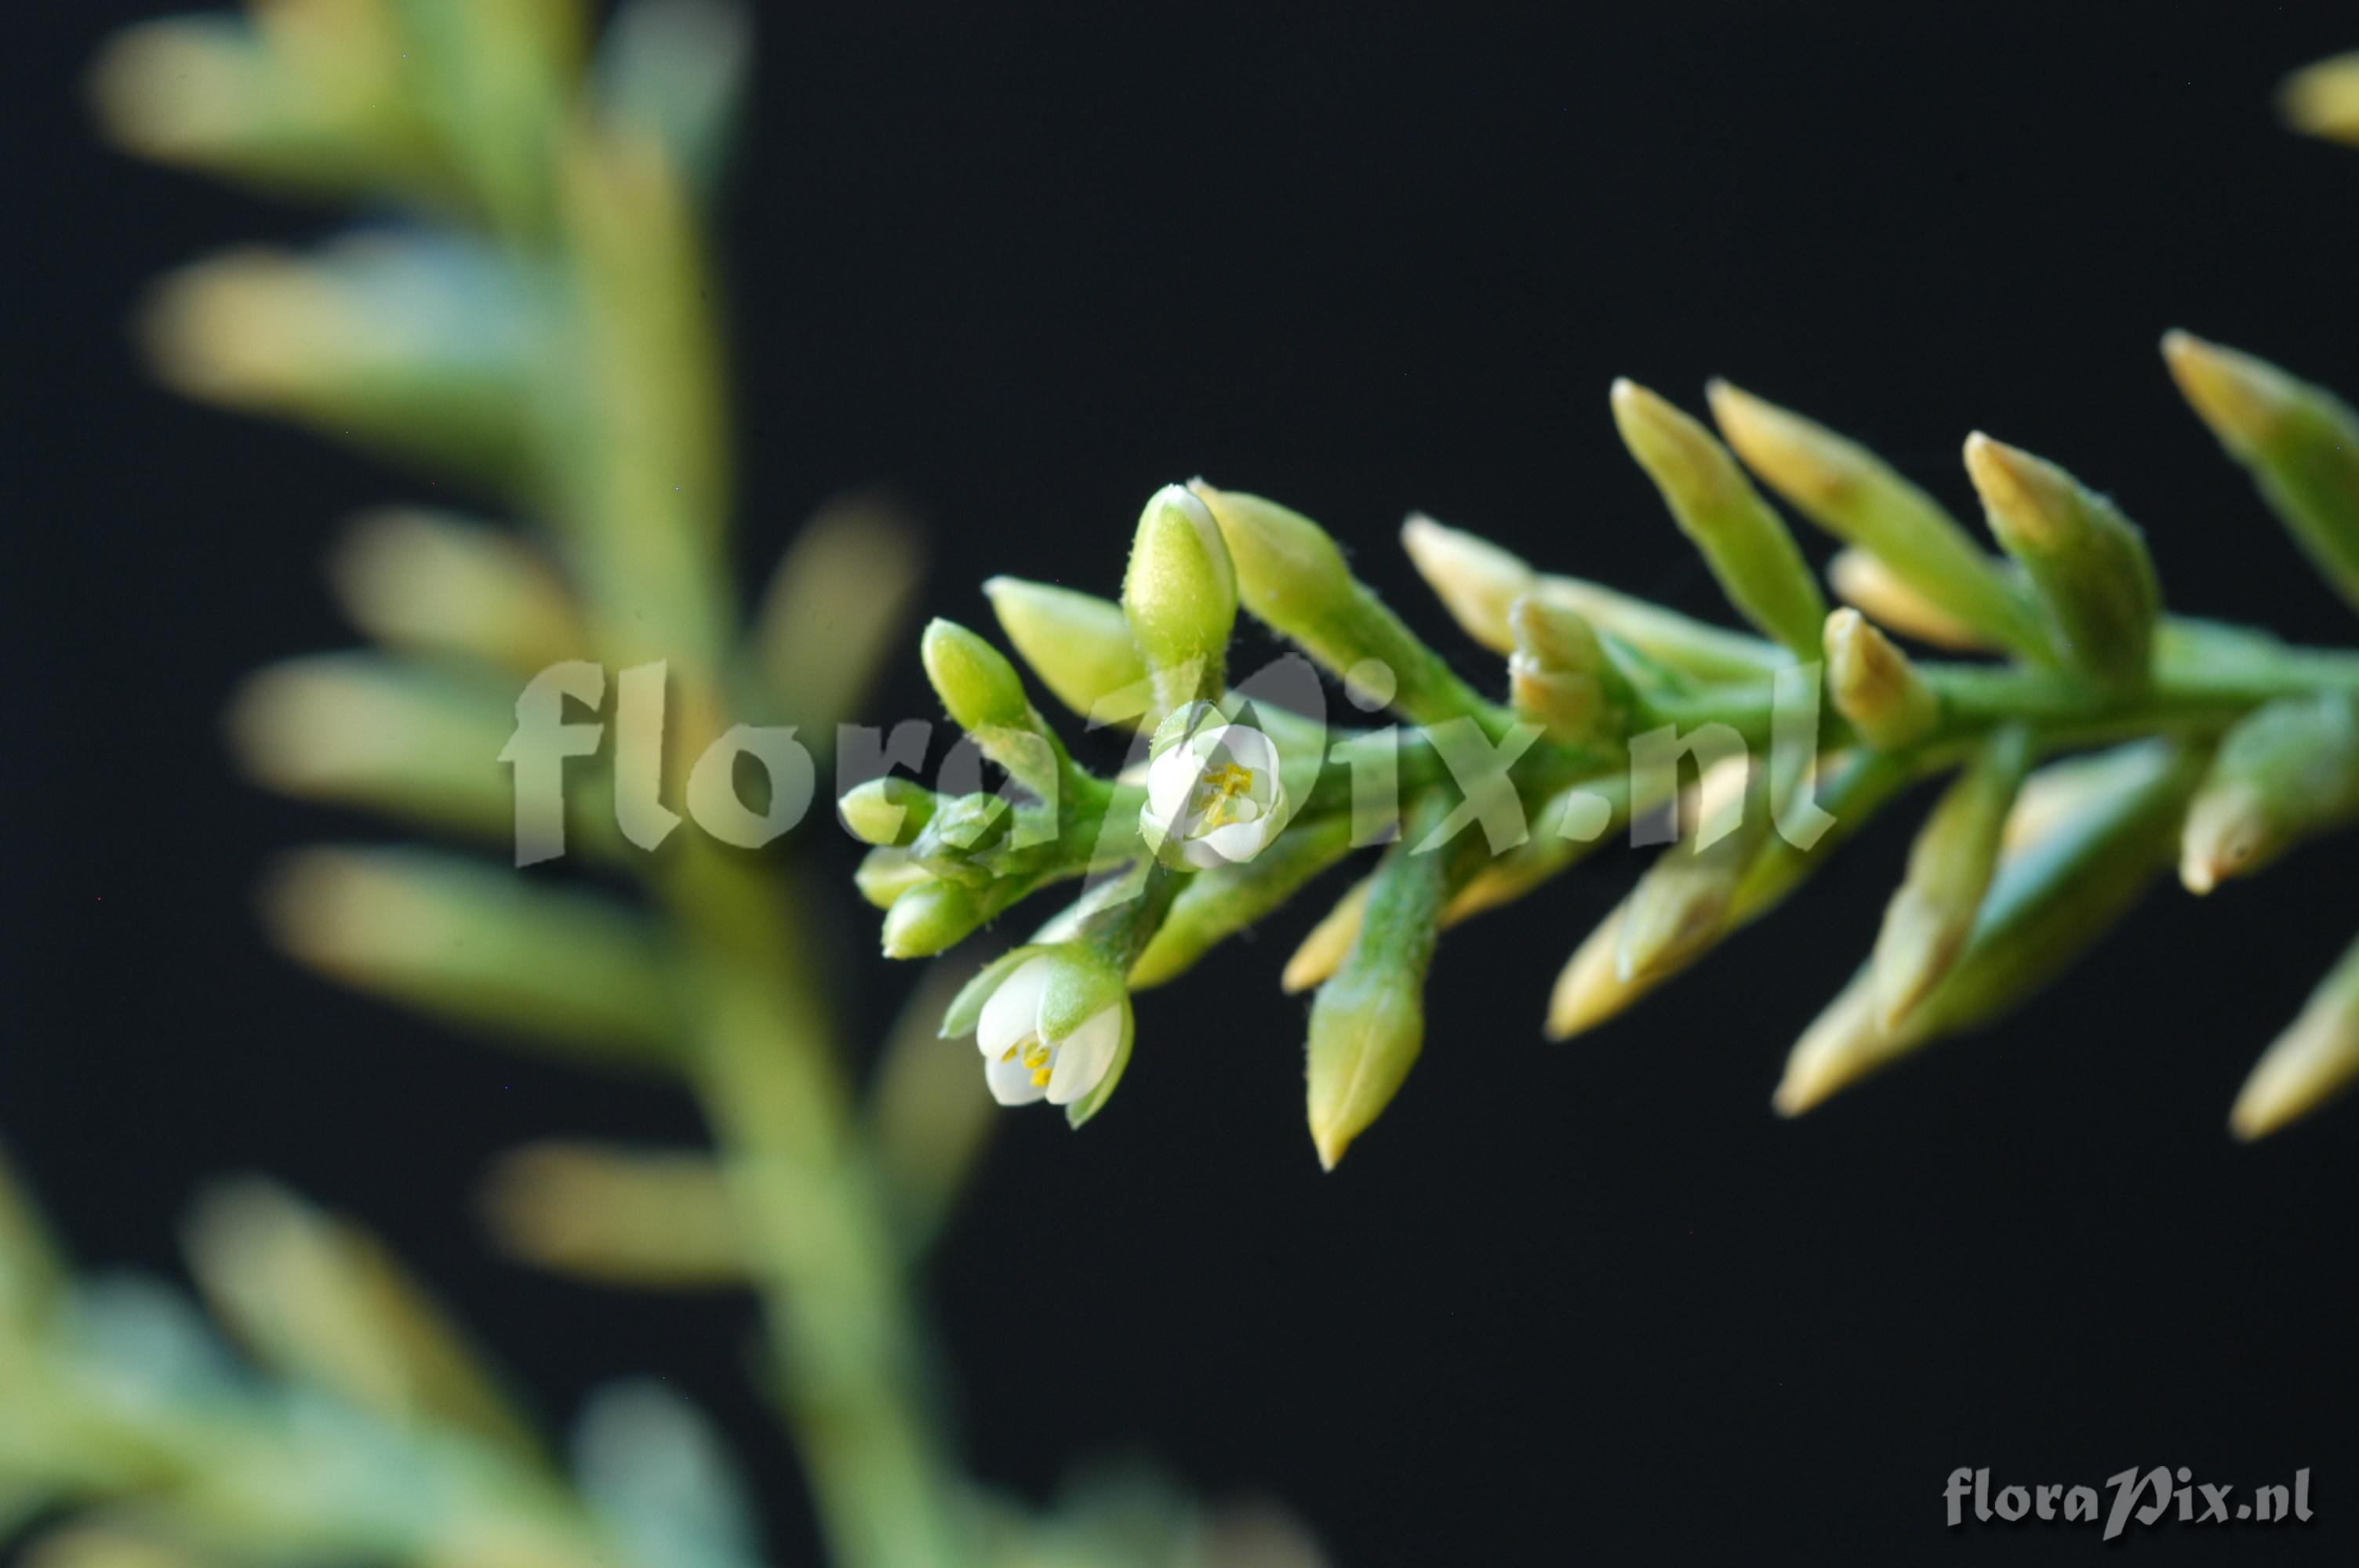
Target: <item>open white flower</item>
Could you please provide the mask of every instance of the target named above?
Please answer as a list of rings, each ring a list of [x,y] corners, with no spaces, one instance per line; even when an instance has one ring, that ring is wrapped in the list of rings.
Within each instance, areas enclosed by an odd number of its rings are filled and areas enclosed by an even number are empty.
[[[1141,829],[1151,846],[1174,845],[1189,865],[1201,869],[1251,860],[1283,827],[1285,816],[1277,750],[1266,733],[1245,724],[1221,724],[1190,732],[1152,761],[1147,780],[1148,799],[1141,813]]]
[[[1063,1033],[1058,1033],[1060,1004],[1070,1012],[1071,986],[1060,987],[1068,960],[1052,952],[1026,958],[997,985],[983,1006],[974,1037],[984,1057],[987,1085],[995,1100],[1008,1107],[1046,1100],[1065,1107],[1092,1096],[1115,1067],[1129,1026],[1128,1003],[1117,976],[1114,982],[1114,1001],[1090,1013]]]

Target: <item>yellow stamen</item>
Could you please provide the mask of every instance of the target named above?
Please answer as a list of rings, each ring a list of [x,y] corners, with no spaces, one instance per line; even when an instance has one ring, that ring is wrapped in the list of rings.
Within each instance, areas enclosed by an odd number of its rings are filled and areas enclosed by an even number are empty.
[[[1233,762],[1205,771],[1196,784],[1193,803],[1200,830],[1207,832],[1235,820],[1233,814],[1234,802],[1251,789],[1255,779],[1253,772]]]
[[[1014,1061],[1021,1048],[1020,1044],[1011,1044],[998,1060],[1004,1064]]]
[[[1050,1058],[1047,1047],[1036,1039],[1023,1055],[1023,1064],[1026,1067],[1039,1070],[1044,1070]]]
[[[1031,1076],[1031,1082],[1037,1087],[1044,1087],[1049,1083],[1052,1071],[1045,1065],[1034,1071]]]

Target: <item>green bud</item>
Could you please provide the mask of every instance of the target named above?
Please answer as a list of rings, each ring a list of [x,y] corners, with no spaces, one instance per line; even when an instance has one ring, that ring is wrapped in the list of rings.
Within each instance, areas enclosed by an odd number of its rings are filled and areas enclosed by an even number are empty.
[[[1033,714],[1017,673],[1009,662],[979,635],[956,623],[939,617],[929,623],[921,638],[921,658],[929,681],[951,719],[969,733],[997,728],[1023,728],[1032,721]]]
[[[813,734],[832,737],[837,725],[859,712],[863,697],[905,632],[922,573],[923,553],[919,529],[900,509],[881,495],[855,494],[831,501],[805,522],[783,554],[771,578],[749,635],[749,656],[779,713]]]
[[[935,880],[933,872],[901,849],[877,848],[864,857],[854,873],[855,886],[866,903],[880,909],[889,908],[901,895],[916,886]]]
[[[1372,665],[1394,684],[1390,705],[1417,722],[1430,723],[1487,711],[1487,705],[1368,589],[1353,577],[1332,538],[1309,519],[1260,497],[1218,490],[1200,481],[1190,487],[1215,517],[1234,563],[1241,605],[1271,629],[1299,643],[1312,658],[1348,682],[1364,679]]]
[[[2359,146],[2359,52],[2319,61],[2290,75],[2280,91],[2280,105],[2287,119],[2296,129],[2315,136]]]
[[[560,661],[585,656],[591,643],[571,595],[549,557],[506,530],[423,509],[389,508],[357,518],[330,559],[330,576],[336,597],[353,623],[377,641],[399,651],[459,655],[527,676]]]
[[[1137,524],[1122,596],[1125,615],[1155,682],[1159,705],[1168,711],[1191,701],[1216,698],[1223,692],[1225,654],[1237,610],[1236,578],[1220,531],[1204,502],[1181,486],[1170,484],[1149,498]]]
[[[1538,596],[1552,606],[1571,611],[1646,657],[1693,679],[1709,682],[1753,681],[1791,664],[1778,646],[1752,635],[1707,623],[1587,580],[1560,574],[1548,574],[1538,580]]]
[[[1761,845],[1729,896],[1727,910],[1715,927],[1666,960],[1659,952],[1650,971],[1625,980],[1619,973],[1624,925],[1635,894],[1625,898],[1585,938],[1560,974],[1551,994],[1546,1027],[1549,1039],[1560,1041],[1593,1029],[1625,1011],[1661,984],[1698,960],[1726,935],[1773,911],[1908,782],[1908,772],[1888,754],[1864,751],[1851,754],[1821,782],[1817,797],[1836,825],[1803,849],[1777,836]]]
[[[1451,856],[1447,851],[1416,853],[1413,849],[1440,819],[1429,804],[1419,802],[1404,823],[1402,839],[1388,849],[1372,878],[1357,935],[1340,968],[1317,991],[1310,1020],[1308,1111],[1310,1131],[1323,1169],[1332,1170],[1353,1141],[1375,1120],[1394,1098],[1420,1052],[1424,1029],[1423,989],[1439,927]]]
[[[2327,581],[2354,608],[2359,608],[2359,415],[2327,390],[2300,381],[2265,361],[2175,330],[2162,340],[2166,361],[2184,396],[2234,459],[2251,470],[2262,494]]]
[[[1829,695],[1833,706],[1869,746],[1886,751],[1901,750],[1923,739],[1940,720],[1940,701],[1906,654],[1856,610],[1845,608],[1828,616],[1824,634]]]
[[[402,79],[407,61],[378,5],[252,7],[250,18],[211,15],[171,17],[126,27],[109,39],[92,74],[92,95],[103,128],[118,146],[137,156],[285,191],[341,198],[391,188],[447,200],[451,193],[415,93]]]
[[[638,916],[600,895],[544,885],[451,853],[406,849],[309,849],[286,860],[264,892],[264,914],[277,942],[296,959],[345,984],[446,1019],[574,1057],[641,1067],[670,1068],[679,1028],[665,956]]]
[[[1051,693],[1071,712],[1094,721],[1125,721],[1148,714],[1147,667],[1120,604],[1075,590],[1005,576],[993,578],[984,585],[1005,634]]]
[[[1756,626],[1803,661],[1816,658],[1826,610],[1821,591],[1785,524],[1751,486],[1731,455],[1701,424],[1646,388],[1625,378],[1614,383],[1610,403],[1625,445],[1655,483],[1682,532],[1697,545],[1731,602]]]
[[[2135,687],[2147,679],[2161,598],[2156,572],[2138,530],[2108,500],[2085,489],[2061,468],[1976,432],[1965,442],[1965,467],[1984,503],[1991,529],[2003,546],[2023,568],[2053,623],[2060,654],[2089,677],[2114,688]]]
[[[1004,796],[980,792],[947,800],[935,796],[933,812],[927,825],[931,829],[930,842],[964,855],[996,844],[1013,826],[1013,808]],[[920,855],[930,846],[919,846]]]
[[[2180,878],[2190,892],[2208,893],[2223,880],[2256,873],[2300,840],[2359,816],[2359,696],[2325,694],[2280,699],[2252,712],[2229,731],[2188,812],[2181,841]]]
[[[2354,944],[2311,995],[2296,1022],[2266,1050],[2240,1090],[2229,1119],[2234,1136],[2248,1141],[2262,1137],[2315,1110],[2359,1078],[2359,944]]]
[[[2030,735],[2020,727],[2007,726],[1995,732],[1936,806],[1913,844],[1906,875],[1886,912],[1873,959],[1877,1024],[1886,1031],[1897,1028],[1947,974],[1966,943],[2000,858],[2006,819],[2031,762]]]
[[[501,840],[514,830],[515,797],[506,771],[496,759],[516,726],[514,687],[481,673],[368,654],[336,654],[289,660],[253,674],[239,688],[227,717],[230,737],[243,766],[256,782],[292,797],[383,812],[436,827]],[[582,812],[583,838],[603,849],[613,849],[612,813]]]
[[[296,1383],[322,1388],[395,1422],[447,1425],[489,1440],[513,1455],[539,1452],[528,1428],[464,1336],[375,1238],[316,1209],[273,1184],[250,1179],[215,1188],[199,1201],[184,1237],[190,1268],[211,1307],[263,1364]]]
[[[839,811],[848,829],[862,842],[879,847],[904,848],[913,841],[932,818],[940,798],[913,781],[895,774],[865,782],[845,794],[839,802]]]
[[[1538,579],[1529,565],[1508,551],[1477,535],[1446,526],[1422,514],[1412,514],[1403,524],[1401,540],[1414,565],[1458,623],[1475,642],[1494,652],[1506,654],[1516,646],[1507,614],[1514,602],[1535,590]]]
[[[1840,550],[1827,566],[1828,580],[1839,597],[1886,628],[1937,647],[1960,652],[1995,652],[1998,645],[1984,633],[1945,611],[1900,579],[1876,557],[1856,547]]]
[[[1707,393],[1721,432],[1747,466],[1799,512],[1836,537],[1868,553],[1922,599],[1995,644],[2028,656],[2045,656],[2048,645],[2040,623],[2004,569],[1943,507],[1863,447],[1779,406],[1715,379]]]
[[[1865,967],[1794,1046],[1772,1103],[1783,1115],[1798,1115],[1874,1071],[1932,1041],[1986,1023],[2031,997],[2096,943],[2136,906],[2155,880],[2200,768],[2193,753],[2164,748],[2124,748],[2136,765],[2099,773],[2080,763],[2072,790],[2048,808],[2038,833],[2011,836],[1961,958],[1930,995],[1891,1031],[1878,1025],[1874,974]],[[2108,788],[2082,787],[2102,778]]]
[[[0,1152],[0,1325],[19,1330],[30,1328],[44,1321],[61,1296],[67,1272],[52,1244],[39,1213],[9,1161]]]
[[[745,1250],[718,1164],[709,1154],[647,1152],[591,1142],[544,1142],[513,1152],[498,1162],[484,1186],[480,1206],[496,1245],[510,1257],[549,1272],[606,1285],[647,1289],[729,1289],[746,1283]]]
[[[1571,610],[1527,595],[1515,600],[1506,616],[1515,649],[1509,659],[1510,703],[1518,715],[1543,725],[1560,744],[1581,744],[1603,736],[1619,735],[1628,713],[1629,684],[1611,661],[1587,621]]]
[[[1706,843],[1709,825],[1721,813],[1708,806],[1699,810],[1697,828],[1664,849],[1636,883],[1620,909],[1614,977],[1625,988],[1668,975],[1684,968],[1724,935],[1737,889],[1772,829],[1765,777],[1752,777],[1737,784],[1743,794],[1736,822]],[[1744,774],[1766,774],[1766,771],[1743,764]],[[1718,778],[1698,792],[1709,795]]]
[[[956,883],[930,879],[906,890],[889,905],[884,925],[882,948],[886,957],[898,959],[930,957],[951,947],[973,933],[982,924],[985,914],[972,892]]]
[[[984,754],[1043,800],[1055,800],[1068,762],[1063,749],[1026,697],[1019,675],[1007,659],[974,633],[939,617],[929,623],[921,641],[921,656],[928,676],[951,718],[974,740]]]
[[[255,249],[229,254],[188,267],[161,283],[143,312],[140,335],[158,375],[179,393],[207,404],[290,420],[377,453],[462,470],[473,477],[500,483],[516,476],[530,441],[525,427],[538,325],[534,292],[511,261],[475,241],[371,233],[338,241],[304,258]]]

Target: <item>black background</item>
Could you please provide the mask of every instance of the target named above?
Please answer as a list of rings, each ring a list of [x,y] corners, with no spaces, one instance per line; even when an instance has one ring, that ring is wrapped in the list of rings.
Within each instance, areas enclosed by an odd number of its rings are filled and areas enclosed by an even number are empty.
[[[2283,70],[2359,41],[2359,7],[2216,5],[1848,7],[1231,15],[1140,7],[1091,23],[869,5],[772,17],[727,243],[749,482],[743,551],[752,570],[830,491],[889,478],[935,519],[929,611],[988,622],[976,583],[1001,570],[1113,591],[1139,500],[1190,472],[1290,500],[1344,537],[1363,571],[1485,683],[1497,674],[1430,605],[1391,541],[1406,508],[1488,532],[1536,558],[1715,614],[1712,588],[1613,438],[1603,392],[1626,373],[1693,407],[1716,373],[1855,432],[1962,507],[1956,444],[1974,426],[2065,460],[2147,524],[2177,605],[2348,642],[2353,627],[2171,393],[2154,342],[2176,323],[2359,391],[2352,280],[2359,156],[2285,135],[2268,102]],[[1300,1011],[1275,978],[1321,896],[1140,1007],[1140,1055],[1114,1108],[1080,1137],[1045,1113],[1015,1116],[929,1279],[984,1476],[1040,1498],[1073,1454],[1150,1450],[1215,1494],[1283,1497],[1352,1564],[1756,1559],[1790,1541],[1825,1561],[2100,1550],[2091,1530],[1941,1529],[1941,1481],[1959,1464],[2031,1484],[2165,1463],[2245,1485],[2313,1467],[2317,1523],[2303,1531],[2147,1531],[2131,1551],[2225,1562],[2351,1552],[2359,1523],[2353,1217],[2359,1104],[2250,1150],[2225,1138],[2223,1113],[2250,1061],[2351,935],[2359,844],[2343,839],[2201,904],[2169,889],[2033,1011],[1786,1125],[1765,1104],[1786,1045],[1864,950],[1907,841],[1901,821],[1874,831],[1785,912],[1626,1021],[1560,1049],[1537,1034],[1554,968],[1628,881],[1625,852],[1443,944],[1427,1054],[1400,1102],[1333,1176],[1320,1175],[1300,1122]],[[88,135],[75,81],[97,36],[146,6],[90,4],[12,17],[8,527],[7,996],[0,1125],[87,1260],[168,1269],[185,1196],[211,1174],[262,1167],[378,1227],[454,1299],[559,1415],[604,1376],[661,1369],[723,1415],[760,1481],[782,1559],[809,1556],[809,1512],[790,1456],[744,1389],[745,1304],[594,1293],[492,1260],[469,1221],[470,1187],[493,1152],[538,1134],[692,1135],[688,1108],[488,1052],[290,970],[259,941],[247,890],[276,849],[380,828],[253,794],[225,762],[216,716],[241,671],[342,640],[314,564],[333,519],[359,504],[431,491],[294,434],[185,406],[144,384],[120,326],[146,277],[219,243],[315,233],[324,220],[113,157]],[[852,907],[834,935],[873,1025],[906,984]],[[876,716],[927,713],[911,646]],[[847,874],[853,848],[826,827],[816,853]]]

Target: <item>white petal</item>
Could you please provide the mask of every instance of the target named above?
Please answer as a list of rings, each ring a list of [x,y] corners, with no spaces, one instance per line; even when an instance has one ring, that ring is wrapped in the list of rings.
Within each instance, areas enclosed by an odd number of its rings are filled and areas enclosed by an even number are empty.
[[[1111,1065],[1119,1044],[1122,1025],[1122,1009],[1118,1004],[1097,1012],[1060,1044],[1046,1096],[1052,1104],[1066,1105],[1085,1097],[1099,1085]]]
[[[1269,820],[1230,823],[1205,834],[1197,843],[1213,853],[1212,864],[1242,862],[1253,859],[1271,838]]]
[[[1033,1082],[1034,1070],[1024,1065],[1020,1058],[1003,1062],[995,1057],[985,1062],[986,1085],[993,1098],[999,1105],[1014,1107],[1038,1102],[1048,1094],[1047,1087]]]
[[[1174,749],[1156,761],[1149,772],[1147,812],[1168,830],[1185,808],[1203,766],[1186,746]]]
[[[1247,725],[1230,725],[1220,731],[1228,758],[1255,774],[1256,783],[1265,775],[1276,779],[1280,759],[1275,746],[1265,732]]]
[[[979,1051],[994,1063],[1011,1047],[1037,1033],[1038,1011],[1054,966],[1046,955],[1029,959],[1017,967],[999,986],[984,1005],[975,1036]]]

